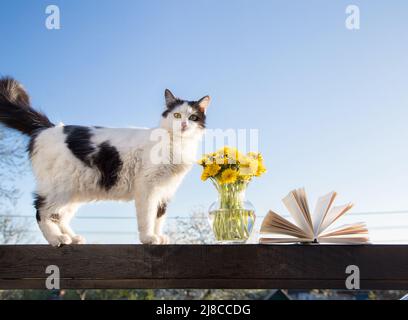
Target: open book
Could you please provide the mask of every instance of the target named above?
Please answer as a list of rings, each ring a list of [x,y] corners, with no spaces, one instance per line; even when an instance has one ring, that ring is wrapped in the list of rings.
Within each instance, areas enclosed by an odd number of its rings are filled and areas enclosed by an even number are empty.
[[[327,229],[353,206],[351,203],[344,205],[331,207],[337,194],[333,192],[319,198],[316,205],[313,215],[311,215],[306,196],[305,190],[302,188],[290,192],[282,201],[287,208],[295,222],[295,224],[289,221],[270,210],[264,219],[260,230],[261,234],[271,234],[273,237],[262,237],[258,242],[267,244],[272,243],[308,242],[321,243],[340,243],[351,244],[366,243],[369,241],[368,234],[368,230],[365,223],[358,223],[345,225],[329,230]]]

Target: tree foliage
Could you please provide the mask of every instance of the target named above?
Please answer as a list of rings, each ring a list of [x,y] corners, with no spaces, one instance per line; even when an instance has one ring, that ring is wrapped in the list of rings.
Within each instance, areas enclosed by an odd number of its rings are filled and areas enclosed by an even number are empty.
[[[23,175],[27,168],[27,160],[25,152],[25,148],[26,142],[21,135],[3,127],[0,127],[0,243],[7,244],[13,244],[21,242],[27,235],[26,225],[23,220],[19,222],[12,218],[14,217],[16,204],[21,195],[16,185],[17,180]]]

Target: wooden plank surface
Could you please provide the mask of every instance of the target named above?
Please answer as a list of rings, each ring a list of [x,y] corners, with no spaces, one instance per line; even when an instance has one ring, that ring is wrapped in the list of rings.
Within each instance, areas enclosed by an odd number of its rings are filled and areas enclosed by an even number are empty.
[[[347,265],[356,265],[360,268],[361,289],[408,289],[408,246],[400,245],[174,245],[159,246],[139,245],[75,245],[56,248],[45,245],[19,245],[15,246],[3,245],[0,249],[0,289],[23,288],[44,288],[47,275],[44,271],[48,265],[55,265],[59,267],[61,275],[61,287],[66,288],[248,288],[319,289],[345,289],[346,269]]]

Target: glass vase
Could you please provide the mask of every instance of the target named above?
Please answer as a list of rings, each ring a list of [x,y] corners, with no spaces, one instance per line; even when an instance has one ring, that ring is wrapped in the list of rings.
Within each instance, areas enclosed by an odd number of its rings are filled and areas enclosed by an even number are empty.
[[[218,192],[218,200],[211,205],[209,209],[209,220],[215,237],[218,243],[222,243],[226,244],[233,243],[245,243],[250,236],[253,230],[255,222],[255,210],[252,204],[245,199],[246,190],[248,183],[244,182],[238,182],[234,183],[221,185],[217,183],[214,184]]]

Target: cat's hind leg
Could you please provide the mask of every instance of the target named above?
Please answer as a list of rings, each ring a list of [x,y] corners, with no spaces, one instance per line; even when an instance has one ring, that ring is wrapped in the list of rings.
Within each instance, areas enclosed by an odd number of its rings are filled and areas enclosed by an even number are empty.
[[[72,244],[84,244],[86,243],[86,239],[82,236],[75,233],[70,226],[70,223],[76,212],[79,206],[78,204],[72,204],[62,207],[59,211],[59,221],[58,221],[60,229],[62,233],[67,235],[71,238],[72,242]]]
[[[40,228],[45,238],[51,246],[59,246],[73,243],[69,235],[62,233],[59,224],[59,218],[60,220],[59,212],[60,206],[55,204],[47,202],[47,196],[37,195],[34,204],[37,211],[36,216],[37,221]]]

